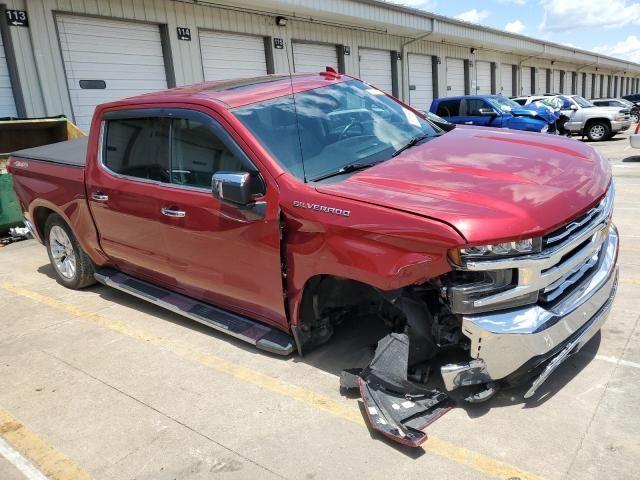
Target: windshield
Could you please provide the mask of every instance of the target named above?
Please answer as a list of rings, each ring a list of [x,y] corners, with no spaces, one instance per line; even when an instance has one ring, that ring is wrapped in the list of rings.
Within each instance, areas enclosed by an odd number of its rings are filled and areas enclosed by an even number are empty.
[[[314,179],[353,164],[374,164],[387,160],[412,139],[422,136],[437,136],[441,130],[380,91],[372,88],[362,82],[353,80],[315,89],[284,97],[237,108],[232,112],[252,133],[282,167],[299,179]]]
[[[508,113],[515,109],[520,109],[521,105],[510,99],[504,97],[498,96],[494,96],[496,97],[491,97],[491,101],[503,112]]]
[[[577,95],[571,97],[575,103],[577,103],[580,107],[585,108],[593,107],[594,105],[582,97]]]

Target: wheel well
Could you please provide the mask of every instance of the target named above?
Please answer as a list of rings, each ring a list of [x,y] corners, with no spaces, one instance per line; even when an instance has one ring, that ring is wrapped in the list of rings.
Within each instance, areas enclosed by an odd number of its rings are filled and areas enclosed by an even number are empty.
[[[33,219],[35,224],[35,227],[40,235],[41,238],[46,244],[45,231],[44,231],[47,218],[56,212],[48,208],[44,207],[40,207],[35,210]]]
[[[592,124],[596,122],[603,123],[607,124],[610,129],[611,125],[611,121],[609,119],[605,118],[591,118],[593,119],[588,119],[586,123],[585,124],[585,130]]]

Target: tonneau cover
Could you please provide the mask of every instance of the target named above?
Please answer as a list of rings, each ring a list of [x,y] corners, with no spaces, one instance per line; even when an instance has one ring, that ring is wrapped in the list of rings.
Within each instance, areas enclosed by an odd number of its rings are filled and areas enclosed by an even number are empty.
[[[12,157],[19,157],[29,159],[56,163],[80,167],[84,167],[86,162],[86,154],[88,137],[75,139],[32,148],[20,150],[12,153]]]

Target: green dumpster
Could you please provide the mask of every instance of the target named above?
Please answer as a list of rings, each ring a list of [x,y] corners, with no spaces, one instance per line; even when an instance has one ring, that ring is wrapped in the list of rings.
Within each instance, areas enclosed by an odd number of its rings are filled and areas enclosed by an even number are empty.
[[[7,173],[6,163],[11,152],[24,149],[63,141],[84,136],[85,134],[63,116],[33,119],[16,119],[0,121],[0,162],[0,236],[5,235],[9,229],[22,223],[22,210],[13,190],[13,183],[11,175]]]

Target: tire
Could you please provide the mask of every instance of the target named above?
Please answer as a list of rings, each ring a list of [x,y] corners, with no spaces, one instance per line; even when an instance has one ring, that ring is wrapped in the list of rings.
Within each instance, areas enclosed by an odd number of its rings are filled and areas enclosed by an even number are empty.
[[[640,120],[640,114],[637,112],[631,114],[631,119],[634,124],[637,124]]]
[[[597,121],[589,124],[586,130],[586,135],[590,141],[594,141],[594,142],[606,140],[610,137],[610,127],[605,122]]]
[[[58,280],[61,284],[70,289],[81,289],[96,283],[94,276],[95,268],[91,260],[81,248],[71,230],[64,220],[58,214],[50,214],[45,223],[45,243],[51,264]]]

